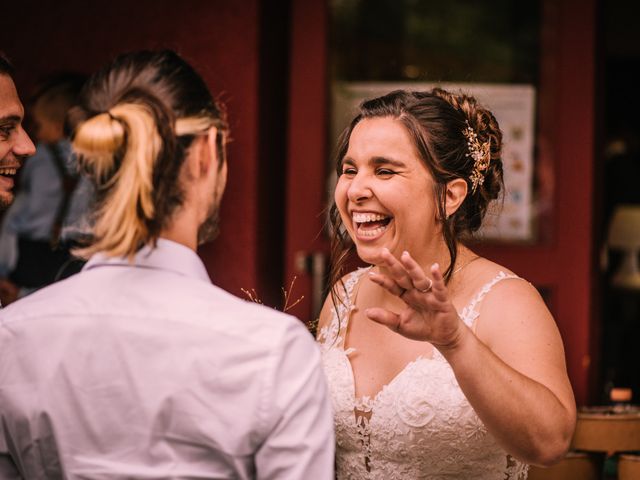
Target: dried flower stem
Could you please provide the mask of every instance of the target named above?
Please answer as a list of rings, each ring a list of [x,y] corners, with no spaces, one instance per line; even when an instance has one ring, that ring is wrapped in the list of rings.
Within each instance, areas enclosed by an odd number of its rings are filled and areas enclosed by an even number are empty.
[[[297,277],[294,276],[289,286],[289,290],[285,290],[283,286],[281,289],[283,296],[283,306],[281,310],[282,312],[286,312],[294,307],[298,304],[304,299],[304,295],[301,296],[292,303],[290,305],[291,292],[292,294],[295,282]],[[248,290],[241,287],[241,290],[247,297],[252,302],[260,304],[264,304],[262,300],[259,297],[255,289]]]
[[[290,284],[289,291],[286,291],[282,286],[281,289],[283,293],[284,305],[282,311],[286,312],[296,306],[305,296],[301,296],[290,305],[289,306],[289,301],[291,294],[293,291],[294,284],[297,277],[294,275]]]
[[[259,298],[255,290],[256,289],[251,289],[250,291],[243,288],[241,288],[241,291],[247,296],[249,300],[255,303],[262,304],[264,303],[259,299]]]

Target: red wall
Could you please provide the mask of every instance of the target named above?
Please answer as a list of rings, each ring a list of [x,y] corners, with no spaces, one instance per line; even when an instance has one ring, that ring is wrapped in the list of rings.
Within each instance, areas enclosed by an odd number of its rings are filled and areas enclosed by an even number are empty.
[[[18,89],[25,97],[38,78],[56,71],[69,70],[90,73],[120,52],[148,48],[173,48],[189,60],[202,74],[213,92],[228,105],[233,140],[229,148],[229,181],[222,208],[222,232],[220,238],[200,251],[215,283],[236,294],[240,294],[240,287],[249,288],[258,287],[259,277],[257,270],[257,202],[256,198],[258,151],[257,112],[259,44],[258,0],[229,1],[219,0],[204,0],[183,2],[156,0],[94,2],[71,0],[65,2],[22,0],[18,2],[3,2],[1,15],[0,46],[15,64]]]

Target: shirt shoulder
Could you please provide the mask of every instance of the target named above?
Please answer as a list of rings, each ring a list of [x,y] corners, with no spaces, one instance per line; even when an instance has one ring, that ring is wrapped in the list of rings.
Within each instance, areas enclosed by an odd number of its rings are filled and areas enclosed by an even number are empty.
[[[224,337],[227,342],[268,350],[281,343],[287,341],[285,337],[292,335],[307,336],[312,343],[311,335],[300,320],[290,315],[253,302],[241,299],[208,282],[166,272],[132,268],[107,267],[100,269],[84,271],[69,278],[44,288],[5,308],[0,311],[0,328],[23,329],[36,328],[36,324],[56,322],[60,329],[86,328],[91,319],[100,318],[106,321],[110,319],[111,328],[123,328],[127,323],[180,331],[199,331],[201,335],[219,338]]]

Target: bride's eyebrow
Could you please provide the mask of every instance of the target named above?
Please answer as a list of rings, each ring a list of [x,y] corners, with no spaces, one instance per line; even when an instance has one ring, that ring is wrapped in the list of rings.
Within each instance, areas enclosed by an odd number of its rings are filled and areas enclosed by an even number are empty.
[[[16,124],[21,122],[22,118],[20,116],[13,114],[12,114],[0,117],[0,123],[9,125],[10,124]]]
[[[355,165],[355,161],[350,157],[344,157],[341,162],[340,165],[343,166],[346,164],[348,165],[353,166]]]
[[[402,161],[387,157],[378,156],[370,158],[368,162],[375,166],[386,165],[390,165],[394,166],[398,168],[405,168],[406,164]],[[356,164],[355,160],[350,157],[344,157],[339,165],[343,166],[345,165],[354,166]]]
[[[387,157],[373,157],[371,160],[372,163],[377,166],[380,165],[391,165],[400,168],[406,167],[406,164],[402,161]]]

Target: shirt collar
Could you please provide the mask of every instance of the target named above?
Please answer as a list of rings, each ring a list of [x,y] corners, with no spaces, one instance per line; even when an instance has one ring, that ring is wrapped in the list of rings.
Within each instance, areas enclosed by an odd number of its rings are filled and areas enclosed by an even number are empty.
[[[196,278],[211,283],[209,276],[203,263],[196,252],[185,246],[170,240],[159,238],[155,248],[148,245],[144,247],[136,253],[132,261],[125,257],[110,257],[101,252],[92,256],[82,270],[88,270],[105,266],[127,266],[139,268],[147,268],[173,272],[187,277]]]

